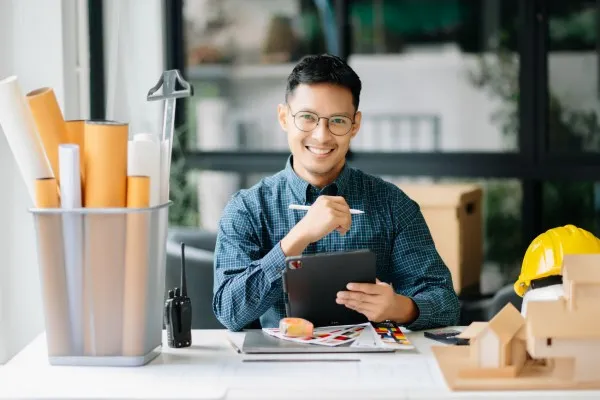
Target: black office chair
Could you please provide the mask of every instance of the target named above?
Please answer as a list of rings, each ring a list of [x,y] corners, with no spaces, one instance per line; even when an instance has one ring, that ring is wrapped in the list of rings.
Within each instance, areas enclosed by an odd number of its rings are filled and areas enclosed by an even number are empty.
[[[174,228],[169,231],[167,243],[166,287],[165,300],[169,289],[180,286],[181,256],[181,242],[185,243],[186,271],[188,295],[192,303],[192,329],[226,329],[215,316],[212,307],[214,272],[214,251],[216,244],[216,233],[196,228]],[[245,329],[262,329],[258,320],[248,325]]]
[[[185,241],[186,245],[185,249],[186,265],[187,291],[192,304],[192,329],[224,329],[224,326],[217,320],[212,309],[213,281],[213,267],[214,253],[203,249],[197,248],[189,244]],[[170,289],[180,286],[181,272],[181,243],[179,236],[173,235],[167,241],[166,293]]]
[[[169,239],[176,243],[184,242],[188,246],[207,251],[214,252],[216,246],[217,234],[216,232],[212,232],[204,229],[185,227],[169,228]]]
[[[522,298],[516,294],[512,284],[507,284],[492,295],[476,297],[468,297],[461,299],[461,309],[460,324],[465,326],[477,321],[490,321],[506,304],[511,303],[520,311],[522,303]]]

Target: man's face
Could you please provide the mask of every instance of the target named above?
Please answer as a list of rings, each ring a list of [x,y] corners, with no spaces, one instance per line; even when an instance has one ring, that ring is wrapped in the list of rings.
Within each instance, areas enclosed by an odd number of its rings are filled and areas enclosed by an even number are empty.
[[[302,84],[297,86],[288,99],[288,104],[280,104],[278,108],[279,122],[288,135],[288,141],[294,162],[294,168],[300,176],[318,181],[327,180],[336,176],[342,168],[351,140],[359,132],[361,113],[355,111],[352,94],[348,89],[338,86],[327,84]]]

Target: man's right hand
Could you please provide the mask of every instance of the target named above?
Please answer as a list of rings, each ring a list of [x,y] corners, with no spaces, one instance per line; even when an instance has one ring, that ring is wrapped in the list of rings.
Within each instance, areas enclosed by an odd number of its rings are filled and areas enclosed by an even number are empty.
[[[325,196],[323,195],[318,197],[314,204],[310,208],[302,219],[298,222],[298,226],[304,234],[305,238],[311,243],[319,240],[335,230],[344,235],[349,231],[351,224],[351,216],[349,206],[343,197],[339,196]]]
[[[339,196],[329,196],[321,195],[317,199],[304,216],[281,242],[283,252],[287,256],[300,255],[308,245],[319,240],[335,230],[344,236],[351,227],[351,215],[349,206],[343,197]]]

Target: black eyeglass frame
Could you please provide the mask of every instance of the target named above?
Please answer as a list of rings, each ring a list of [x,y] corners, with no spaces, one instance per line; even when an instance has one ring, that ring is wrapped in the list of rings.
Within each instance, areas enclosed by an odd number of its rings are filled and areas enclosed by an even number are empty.
[[[294,125],[300,130],[304,132],[311,132],[315,130],[319,125],[321,119],[325,119],[327,122],[327,128],[332,135],[340,137],[345,136],[350,132],[356,123],[355,119],[342,115],[335,115],[328,117],[323,117],[311,111],[301,110],[294,113],[293,112],[288,102],[287,105],[288,109],[294,121]],[[346,118],[350,119],[351,123],[350,127],[346,133],[342,134],[337,134],[332,131],[329,125],[329,118]],[[317,120],[315,127],[310,130],[305,130],[299,127],[295,117],[300,113],[307,113],[316,116]],[[353,116],[356,117],[356,111]]]

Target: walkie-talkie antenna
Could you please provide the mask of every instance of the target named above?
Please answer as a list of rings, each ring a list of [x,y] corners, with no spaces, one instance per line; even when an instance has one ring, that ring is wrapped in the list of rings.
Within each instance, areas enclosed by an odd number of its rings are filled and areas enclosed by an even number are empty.
[[[181,295],[184,297],[188,296],[187,295],[186,275],[185,266],[185,244],[181,242]]]

